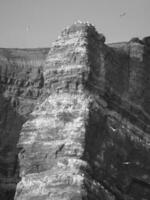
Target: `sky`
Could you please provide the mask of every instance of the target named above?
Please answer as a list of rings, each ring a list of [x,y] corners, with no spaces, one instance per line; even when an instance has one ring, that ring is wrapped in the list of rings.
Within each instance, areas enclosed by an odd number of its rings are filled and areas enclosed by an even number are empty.
[[[88,21],[93,24],[94,24],[99,33],[103,33],[106,37],[106,43],[109,43],[125,41],[129,41],[131,38],[136,37],[142,38],[146,36],[150,36],[150,0],[0,0],[0,47],[13,48],[25,48],[46,47],[50,47],[51,43],[55,40],[63,29],[78,20],[84,21]]]

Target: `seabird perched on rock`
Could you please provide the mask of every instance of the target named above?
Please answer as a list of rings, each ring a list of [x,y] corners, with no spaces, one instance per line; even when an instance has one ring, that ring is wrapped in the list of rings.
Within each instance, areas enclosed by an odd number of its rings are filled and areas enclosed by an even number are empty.
[[[82,21],[78,20],[77,23],[82,24]]]
[[[86,24],[89,26],[90,24],[87,20]]]

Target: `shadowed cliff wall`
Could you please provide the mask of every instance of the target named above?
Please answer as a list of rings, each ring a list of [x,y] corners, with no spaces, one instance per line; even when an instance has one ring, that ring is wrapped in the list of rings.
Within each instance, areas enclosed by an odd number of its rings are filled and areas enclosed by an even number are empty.
[[[141,198],[149,199],[150,195],[150,170],[149,166],[150,162],[149,154],[150,130],[150,125],[149,106],[147,97],[149,96],[149,84],[148,84],[150,76],[148,68],[150,67],[149,62],[149,42],[145,43],[146,38],[142,41],[134,39],[125,44],[107,46],[101,43],[98,44],[98,39],[92,35],[92,40],[89,40],[89,52],[88,56],[91,70],[87,84],[87,87],[93,95],[93,100],[90,107],[89,119],[87,123],[85,158],[87,158],[92,169],[87,171],[95,184],[91,187],[91,182],[85,181],[85,183],[90,195],[89,199],[143,199]],[[106,193],[114,195],[110,198]]]

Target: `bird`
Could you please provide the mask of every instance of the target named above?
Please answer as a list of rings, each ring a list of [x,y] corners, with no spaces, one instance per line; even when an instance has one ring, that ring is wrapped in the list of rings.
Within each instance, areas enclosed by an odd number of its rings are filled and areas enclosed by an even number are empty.
[[[77,19],[77,23],[82,24],[82,21],[78,20]]]
[[[124,12],[120,14],[120,17],[124,17],[126,14],[126,12]]]
[[[26,25],[26,32],[29,32],[30,28],[30,25]]]
[[[128,165],[132,163],[130,162],[124,162],[121,164],[126,165]]]
[[[86,23],[89,27],[90,24],[88,20]]]

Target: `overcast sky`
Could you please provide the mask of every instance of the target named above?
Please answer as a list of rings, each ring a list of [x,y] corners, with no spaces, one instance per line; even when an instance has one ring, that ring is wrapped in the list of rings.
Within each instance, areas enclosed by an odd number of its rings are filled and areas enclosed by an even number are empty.
[[[78,19],[82,21],[88,21],[94,24],[99,32],[103,33],[106,37],[106,41],[107,43],[123,41],[127,41],[134,37],[142,37],[150,35],[150,0],[0,0],[0,47],[18,47],[22,48],[31,47],[49,47],[52,41],[54,41],[60,33],[63,28],[71,24]]]

